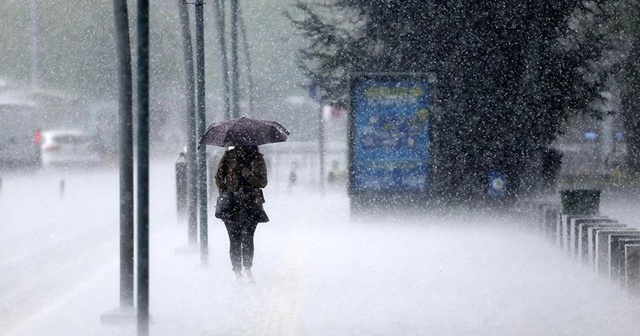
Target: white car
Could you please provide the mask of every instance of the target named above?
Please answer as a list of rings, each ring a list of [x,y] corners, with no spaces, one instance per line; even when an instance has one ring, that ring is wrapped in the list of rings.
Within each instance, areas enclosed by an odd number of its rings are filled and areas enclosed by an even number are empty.
[[[41,160],[43,167],[58,166],[90,166],[97,165],[100,161],[101,157],[98,151],[93,137],[85,132],[77,130],[52,130],[41,132]]]

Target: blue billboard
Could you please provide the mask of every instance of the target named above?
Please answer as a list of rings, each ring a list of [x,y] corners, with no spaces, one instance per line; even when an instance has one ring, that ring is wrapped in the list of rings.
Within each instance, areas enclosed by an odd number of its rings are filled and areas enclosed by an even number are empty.
[[[373,76],[352,77],[350,90],[351,98],[350,153],[350,193],[375,192],[401,193],[406,192],[427,192],[430,188],[430,147],[429,143],[430,95],[430,88],[427,76],[397,75]]]

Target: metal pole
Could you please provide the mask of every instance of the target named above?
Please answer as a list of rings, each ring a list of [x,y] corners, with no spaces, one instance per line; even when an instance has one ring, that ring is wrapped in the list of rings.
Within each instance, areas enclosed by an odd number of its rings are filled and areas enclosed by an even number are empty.
[[[183,40],[183,54],[185,70],[185,88],[187,108],[186,128],[187,136],[187,204],[188,208],[187,212],[188,224],[188,241],[191,246],[197,244],[197,170],[196,147],[197,138],[196,135],[196,106],[194,70],[193,51],[188,8],[184,0],[180,0],[179,9]]]
[[[138,319],[137,330],[139,335],[148,335],[149,325],[149,0],[138,0],[137,14],[138,44],[137,76],[138,80],[138,126],[137,171],[137,222],[138,226],[137,273],[137,287],[138,291],[137,300],[137,315]]]
[[[232,109],[231,118],[238,118],[240,114],[239,105],[239,81],[238,58],[238,15],[239,7],[238,0],[230,0],[231,22],[231,63],[231,93]]]
[[[245,60],[245,64],[247,73],[248,84],[249,96],[249,112],[253,114],[254,108],[254,93],[253,68],[250,53],[250,48],[247,36],[246,28],[243,16],[240,8],[238,8],[238,18],[242,37]]]
[[[325,165],[324,155],[325,149],[324,151],[325,144],[324,129],[323,110],[323,106],[324,105],[320,104],[318,116],[318,125],[319,130],[318,135],[319,150],[320,176],[320,190],[321,194],[324,194],[325,187],[324,182],[325,170],[324,163]]]
[[[197,139],[201,139],[205,132],[206,120],[205,72],[204,37],[203,0],[197,0],[195,5],[196,27],[196,54],[197,108]],[[199,211],[200,233],[200,240],[201,260],[203,264],[208,264],[208,233],[207,210],[207,177],[206,154],[206,146],[201,144],[198,148],[198,195]]]
[[[31,22],[30,26],[31,30],[30,32],[31,36],[31,84],[33,88],[38,87],[40,78],[39,77],[40,60],[39,59],[39,22],[37,0],[30,0],[30,18]]]
[[[116,37],[119,89],[119,126],[120,130],[119,167],[120,249],[120,307],[133,307],[134,285],[134,202],[133,198],[134,188],[133,158],[132,85],[131,50],[130,45],[128,9],[126,0],[113,0]]]
[[[223,84],[224,104],[224,119],[230,119],[231,115],[230,106],[230,94],[229,71],[229,67],[227,53],[227,45],[225,35],[224,5],[222,0],[216,0],[214,4],[214,12],[218,34],[218,42],[220,46],[221,54]]]

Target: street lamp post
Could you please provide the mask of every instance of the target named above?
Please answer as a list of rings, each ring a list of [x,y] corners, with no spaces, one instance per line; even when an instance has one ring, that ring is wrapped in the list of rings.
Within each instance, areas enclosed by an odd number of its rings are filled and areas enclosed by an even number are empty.
[[[195,4],[196,28],[196,86],[197,90],[196,94],[197,108],[197,139],[201,139],[205,132],[206,124],[206,106],[205,83],[205,66],[204,43],[204,37],[203,0],[197,0]],[[200,234],[200,244],[201,260],[205,266],[208,262],[208,239],[207,178],[206,151],[206,146],[202,145],[198,147],[197,157],[198,165],[198,195]]]
[[[30,19],[31,51],[30,69],[31,73],[31,84],[33,88],[37,88],[39,84],[39,70],[40,66],[39,51],[39,22],[37,0],[30,0]]]
[[[214,7],[214,12],[218,37],[218,41],[220,48],[222,71],[223,92],[224,98],[224,119],[230,119],[231,116],[230,105],[229,67],[227,55],[227,44],[225,36],[224,4],[223,0],[215,0]]]
[[[138,112],[137,167],[137,285],[137,299],[138,335],[147,335],[149,330],[149,86],[149,0],[138,0],[137,5],[137,66]]]
[[[238,118],[240,113],[239,104],[239,80],[238,57],[238,27],[239,7],[238,0],[231,0],[230,10],[231,14],[230,24],[231,28],[231,39],[230,43],[231,51],[231,89],[230,87],[232,104],[231,111],[231,118]]]
[[[186,120],[187,156],[187,207],[188,229],[188,244],[193,247],[197,242],[197,233],[198,229],[197,214],[197,185],[196,124],[196,106],[193,49],[191,34],[189,15],[187,4],[184,0],[179,0],[179,11],[183,40],[183,54],[185,70],[185,93],[187,106],[186,111],[187,115]]]

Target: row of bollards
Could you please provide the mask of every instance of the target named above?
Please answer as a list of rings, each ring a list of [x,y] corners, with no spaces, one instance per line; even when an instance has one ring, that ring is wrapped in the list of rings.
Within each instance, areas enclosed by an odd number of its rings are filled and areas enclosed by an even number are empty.
[[[569,256],[598,274],[609,278],[612,282],[623,286],[631,295],[640,295],[640,230],[628,226],[608,217],[599,214],[598,204],[575,211],[566,200],[566,195],[564,195],[561,203],[536,203],[537,231]],[[581,197],[574,194],[572,197]]]

